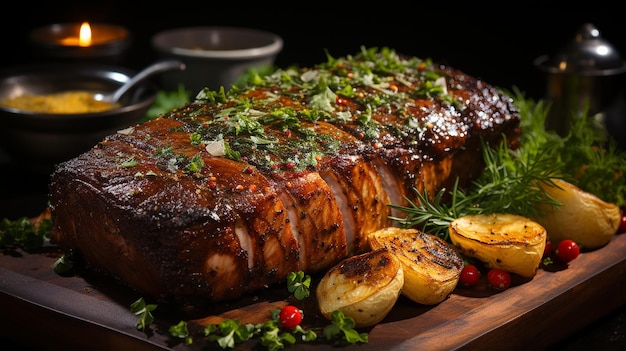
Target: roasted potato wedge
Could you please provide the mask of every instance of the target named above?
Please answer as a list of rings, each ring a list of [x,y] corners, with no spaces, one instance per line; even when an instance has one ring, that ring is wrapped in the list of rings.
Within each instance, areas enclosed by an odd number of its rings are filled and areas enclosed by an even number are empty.
[[[569,182],[558,179],[553,179],[556,187],[542,182],[543,189],[563,205],[558,207],[544,206],[544,215],[536,219],[547,231],[548,238],[553,242],[557,243],[564,239],[574,240],[582,249],[594,249],[605,246],[617,232],[621,218],[620,208],[616,204],[606,202],[594,195],[584,191]]]
[[[321,313],[330,321],[333,310],[340,310],[347,316],[353,318],[357,327],[365,327],[374,325],[382,321],[392,308],[397,300],[404,282],[404,275],[399,259],[389,251],[383,248],[347,258],[326,272],[320,281],[316,289],[316,296]]]
[[[368,234],[369,245],[374,249],[386,248],[398,256],[403,268],[405,281],[401,293],[412,300],[421,304],[430,305],[436,304],[444,300],[452,293],[458,282],[463,265],[463,260],[461,256],[452,246],[442,239],[434,235],[424,233],[416,229],[389,227]]]
[[[542,258],[547,238],[546,229],[538,223],[522,216],[510,214],[498,214],[469,215],[458,218],[450,223],[449,232],[451,242],[466,256],[477,258],[490,268],[499,268],[526,278],[532,278],[536,273]]]

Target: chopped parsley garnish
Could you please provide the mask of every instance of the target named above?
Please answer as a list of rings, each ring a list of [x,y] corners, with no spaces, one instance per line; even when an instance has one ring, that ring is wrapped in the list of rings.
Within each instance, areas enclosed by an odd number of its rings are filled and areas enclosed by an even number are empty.
[[[411,143],[426,134],[419,132],[429,121],[416,121],[409,109],[415,108],[416,99],[428,100],[449,109],[454,113],[461,111],[461,103],[448,91],[447,74],[430,60],[402,56],[388,48],[363,48],[357,55],[335,58],[327,53],[327,61],[308,69],[292,67],[267,72],[263,75],[254,74],[227,92],[222,89],[218,91],[203,90],[189,106],[172,112],[169,117],[182,119],[191,129],[190,143],[214,156],[222,156],[250,164],[266,171],[294,171],[315,170],[324,156],[335,155],[341,147],[354,147],[354,145],[342,145],[335,135],[317,129],[315,125],[322,122],[329,123],[363,143],[380,144],[378,140],[385,132]],[[393,123],[381,122],[377,118],[386,114],[395,115]],[[168,166],[170,170],[181,169],[179,163],[188,161],[176,159]]]

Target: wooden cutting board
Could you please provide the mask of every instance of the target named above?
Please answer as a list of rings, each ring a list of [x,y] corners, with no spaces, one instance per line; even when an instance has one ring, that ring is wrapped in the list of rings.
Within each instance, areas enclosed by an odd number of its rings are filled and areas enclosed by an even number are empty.
[[[607,246],[581,255],[568,265],[552,265],[540,270],[531,281],[519,282],[507,291],[497,292],[488,288],[485,281],[473,288],[457,288],[448,299],[435,306],[423,306],[401,297],[394,308],[381,324],[363,331],[369,333],[369,342],[341,349],[350,350],[485,350],[540,350],[565,338],[626,303],[626,234],[617,234]],[[200,333],[202,326],[226,318],[238,318],[245,322],[257,323],[269,319],[269,310],[292,302],[305,311],[305,320],[314,325],[326,323],[319,314],[313,296],[302,302],[289,297],[285,286],[278,286],[234,302],[215,304],[202,310],[181,312],[168,306],[158,306],[154,313],[156,320],[147,332],[138,331],[135,327],[138,317],[130,312],[130,304],[142,296],[112,279],[86,270],[81,276],[63,277],[54,273],[51,268],[58,255],[51,250],[47,253],[29,254],[21,251],[0,255],[0,309],[2,313],[0,335],[32,347],[44,347],[48,349],[135,350],[220,350],[217,344],[207,342]],[[188,320],[195,342],[188,346],[168,336],[168,328],[182,320]],[[338,350],[328,343],[299,344],[297,350]],[[262,350],[256,339],[238,346],[236,350]]]

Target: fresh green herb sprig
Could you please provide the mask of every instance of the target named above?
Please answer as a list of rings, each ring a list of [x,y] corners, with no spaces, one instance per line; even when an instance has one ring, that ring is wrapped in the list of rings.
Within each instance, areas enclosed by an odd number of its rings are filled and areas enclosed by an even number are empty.
[[[140,318],[137,322],[136,327],[139,330],[146,330],[146,327],[153,323],[154,319],[152,312],[157,308],[157,304],[147,304],[143,298],[139,298],[139,299],[132,303],[130,307],[131,312],[135,314],[140,316]]]
[[[337,340],[339,344],[355,344],[359,342],[364,343],[368,343],[368,334],[358,332],[355,328],[356,325],[354,319],[345,316],[345,314],[338,310],[332,312],[330,325],[324,326],[323,333],[327,341]]]
[[[185,321],[180,321],[178,324],[170,326],[169,331],[170,335],[184,340],[184,344],[186,345],[190,345],[193,343],[193,339],[189,332],[187,324]]]
[[[297,300],[302,300],[310,295],[310,290],[311,276],[307,275],[302,271],[295,272],[290,272],[287,277],[288,291],[294,295]]]
[[[45,218],[36,223],[32,222],[28,217],[22,217],[15,220],[4,218],[0,223],[0,250],[12,250],[17,248],[21,248],[28,252],[32,252],[42,248],[43,245],[49,240],[52,227],[52,223],[49,218]]]
[[[540,183],[552,183],[552,178],[563,178],[562,173],[558,167],[553,166],[551,154],[543,152],[526,152],[524,148],[513,151],[506,146],[506,141],[494,148],[484,145],[483,159],[486,165],[485,171],[471,184],[468,192],[460,191],[461,204],[466,205],[466,209],[463,214],[486,213],[505,212],[533,218],[542,214],[539,204],[548,204],[556,206],[561,205],[547,195],[544,190],[540,187]]]
[[[505,142],[495,148],[491,148],[487,145],[483,144],[483,155],[486,165],[484,172],[465,190],[458,187],[458,178],[452,189],[441,189],[431,200],[426,190],[422,193],[416,191],[417,203],[409,201],[407,206],[389,205],[408,214],[403,218],[392,218],[400,225],[406,227],[415,227],[420,226],[423,231],[439,236],[445,240],[449,239],[448,226],[454,219],[467,215],[485,213],[512,213],[532,218],[541,214],[538,204],[543,203],[555,206],[561,205],[549,196],[538,186],[539,182],[552,183],[551,179],[560,176],[560,172],[554,168],[548,155],[544,153],[523,154],[510,151]]]
[[[149,108],[144,117],[139,121],[142,123],[158,117],[176,108],[180,108],[186,104],[191,100],[190,92],[186,90],[184,86],[181,84],[176,91],[169,91],[159,90],[154,104]]]
[[[217,324],[210,324],[204,328],[203,332],[209,341],[213,342],[217,342],[222,349],[233,349],[236,345],[251,339],[255,333],[255,326],[252,324],[242,324],[237,320],[225,320]]]

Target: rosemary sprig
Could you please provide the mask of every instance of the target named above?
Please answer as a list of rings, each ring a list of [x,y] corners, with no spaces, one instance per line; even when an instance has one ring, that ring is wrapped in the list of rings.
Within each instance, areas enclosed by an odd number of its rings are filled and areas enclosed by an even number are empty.
[[[448,231],[447,229],[450,222],[461,216],[458,211],[462,206],[457,203],[457,196],[463,191],[458,188],[458,178],[453,188],[450,192],[452,199],[449,203],[442,200],[446,193],[446,188],[441,189],[431,201],[426,188],[422,194],[414,188],[417,199],[416,203],[407,198],[408,206],[390,204],[390,207],[406,212],[407,216],[403,218],[397,217],[391,217],[399,226],[407,228],[421,226],[421,230],[441,237],[445,240],[449,239]]]
[[[455,219],[465,215],[487,213],[508,213],[517,214],[532,218],[542,213],[538,204],[544,203],[556,206],[561,205],[544,192],[539,186],[539,182],[552,183],[552,178],[559,177],[560,173],[553,166],[547,154],[543,153],[516,153],[508,148],[505,141],[499,147],[491,148],[483,142],[483,156],[486,166],[482,174],[465,190],[458,187],[458,177],[452,190],[441,189],[431,201],[426,190],[423,194],[416,191],[418,203],[409,202],[408,206],[391,205],[407,214],[406,218],[392,218],[402,226],[407,227],[421,226],[421,230],[441,237],[448,241],[448,225]],[[450,200],[445,202],[446,192]]]

